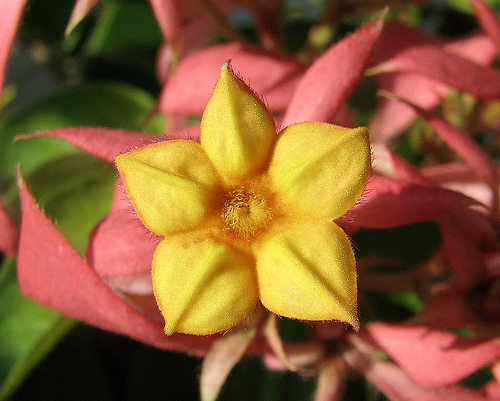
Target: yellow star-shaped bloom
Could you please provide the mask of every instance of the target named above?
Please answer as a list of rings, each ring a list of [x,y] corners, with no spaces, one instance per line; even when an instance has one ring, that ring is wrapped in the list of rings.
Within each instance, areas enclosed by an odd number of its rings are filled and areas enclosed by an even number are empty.
[[[216,333],[237,325],[253,311],[259,300],[272,313],[302,320],[342,320],[358,328],[356,272],[354,255],[348,237],[334,221],[350,209],[363,192],[370,171],[370,154],[367,129],[363,128],[349,129],[325,123],[307,122],[290,125],[277,134],[273,119],[263,103],[226,63],[222,68],[220,76],[202,118],[200,143],[187,140],[173,140],[147,146],[117,157],[116,164],[124,181],[126,190],[139,217],[150,230],[163,238],[155,250],[152,266],[152,278],[155,297],[165,320],[165,333],[178,332],[202,335]]]

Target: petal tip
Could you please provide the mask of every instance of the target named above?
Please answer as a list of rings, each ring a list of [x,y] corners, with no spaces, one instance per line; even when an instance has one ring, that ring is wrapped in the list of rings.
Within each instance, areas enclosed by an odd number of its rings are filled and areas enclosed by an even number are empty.
[[[229,59],[221,66],[220,72],[221,70],[221,73],[228,70],[232,72],[231,61],[233,60]]]
[[[174,334],[175,333],[174,328],[175,327],[171,327],[173,326],[166,323],[164,327],[164,333],[168,336],[170,336]]]

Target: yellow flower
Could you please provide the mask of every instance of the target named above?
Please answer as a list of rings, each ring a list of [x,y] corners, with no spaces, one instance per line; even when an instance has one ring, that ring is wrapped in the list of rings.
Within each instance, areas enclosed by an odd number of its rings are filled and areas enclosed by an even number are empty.
[[[351,208],[362,193],[369,175],[370,155],[367,130],[363,128],[349,129],[325,123],[311,122],[292,124],[276,134],[274,120],[262,102],[244,82],[235,76],[227,62],[222,68],[220,76],[202,118],[200,143],[187,140],[173,140],[147,146],[117,157],[116,164],[123,178],[126,190],[139,217],[150,230],[163,238],[155,250],[152,266],[152,278],[155,297],[165,320],[165,333],[178,332],[202,335],[216,333],[233,327],[249,316],[259,301],[274,314],[305,320],[342,320],[358,328],[355,259],[349,240],[341,228],[333,222]]]

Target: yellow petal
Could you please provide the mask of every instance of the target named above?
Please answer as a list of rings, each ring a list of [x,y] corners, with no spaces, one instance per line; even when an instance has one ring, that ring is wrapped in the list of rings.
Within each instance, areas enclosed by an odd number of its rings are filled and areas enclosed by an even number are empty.
[[[195,142],[184,140],[164,142],[147,146],[126,154],[121,155],[116,158],[116,164],[124,181],[127,192],[136,211],[142,221],[150,230],[159,235],[163,236],[173,233],[190,229],[198,225],[207,214],[211,213],[214,208],[214,198],[218,190],[220,178],[204,152],[200,145]]]
[[[204,112],[201,125],[201,144],[218,170],[224,177],[229,179],[240,178],[246,175],[262,171],[270,155],[270,151],[276,136],[274,121],[263,103],[243,81],[234,75],[230,68],[229,63],[225,63],[221,70],[220,77]]]
[[[216,333],[233,327],[247,317],[255,308],[258,298],[258,292],[253,261],[243,254],[227,245],[219,243],[207,235],[204,239],[197,238],[195,233],[167,238],[162,241],[155,250],[152,266],[152,276],[154,292],[159,306],[165,320],[165,332],[169,334],[180,332],[188,334],[204,335]]]
[[[370,168],[370,152],[368,138],[368,132],[366,128],[349,129],[329,124],[316,122],[296,123],[285,128],[279,135],[271,163],[269,172],[276,190],[280,193],[282,197],[302,211],[318,217],[329,217],[333,219],[340,217],[352,207],[363,191],[369,176]]]
[[[257,271],[261,302],[269,310],[279,315],[306,320],[329,320],[334,319],[347,322],[357,329],[359,325],[357,317],[357,291],[355,261],[353,252],[347,236],[334,222],[321,222],[296,226],[287,231],[278,234],[266,242],[257,254]]]

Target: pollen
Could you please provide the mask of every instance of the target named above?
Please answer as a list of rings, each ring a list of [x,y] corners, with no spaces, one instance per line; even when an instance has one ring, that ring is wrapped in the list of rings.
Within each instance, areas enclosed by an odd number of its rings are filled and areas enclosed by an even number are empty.
[[[227,191],[224,198],[224,202],[221,215],[226,230],[239,237],[245,240],[249,240],[253,238],[265,227],[266,223],[272,219],[273,213],[268,201],[263,196],[248,188],[242,186],[233,188]]]

